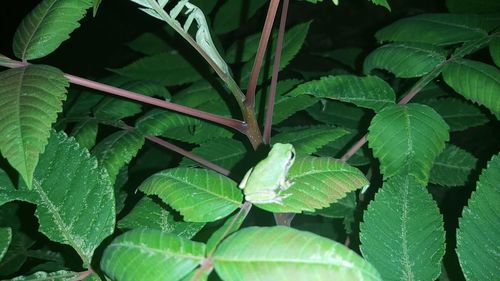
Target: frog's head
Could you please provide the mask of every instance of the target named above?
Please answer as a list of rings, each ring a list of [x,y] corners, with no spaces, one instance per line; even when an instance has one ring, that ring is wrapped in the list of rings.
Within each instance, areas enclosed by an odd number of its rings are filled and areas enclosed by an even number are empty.
[[[285,169],[287,170],[291,167],[294,162],[296,153],[292,144],[287,144],[277,143],[275,144],[274,144],[270,152],[269,153],[269,157],[276,159],[283,159],[285,162]]]

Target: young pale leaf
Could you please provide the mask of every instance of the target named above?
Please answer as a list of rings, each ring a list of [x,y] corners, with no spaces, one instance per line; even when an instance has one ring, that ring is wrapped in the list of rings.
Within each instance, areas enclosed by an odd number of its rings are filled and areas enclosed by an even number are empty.
[[[445,82],[457,92],[466,98],[478,103],[482,104],[498,116],[500,115],[500,99],[498,95],[500,92],[500,70],[493,66],[481,62],[462,59],[450,62],[444,69],[442,74]]]
[[[166,86],[180,85],[201,79],[200,73],[192,66],[190,62],[177,53],[170,53],[164,52],[140,59],[124,67],[117,69],[112,69],[113,72],[128,77],[140,80],[151,81],[161,83]]]
[[[359,170],[339,160],[326,157],[303,157],[296,160],[290,169],[288,175],[288,179],[293,183],[286,191],[282,191],[282,194],[290,194],[290,196],[283,199],[283,205],[275,203],[257,204],[258,207],[268,211],[280,213],[289,212],[298,213],[304,211],[312,211],[326,207],[344,197],[350,192],[361,188],[369,184],[368,180],[365,177]]]
[[[444,186],[464,186],[471,172],[476,166],[477,158],[465,150],[453,145],[447,145],[445,149],[436,159],[431,171],[429,181],[432,183]]]
[[[333,100],[324,99],[310,107],[306,110],[308,114],[318,121],[328,124],[334,125],[346,128],[357,129],[360,125],[361,120],[367,115],[367,110],[357,107],[353,105]]]
[[[121,229],[130,230],[130,229],[143,228],[156,229],[160,230],[164,233],[171,233],[183,238],[190,239],[204,227],[205,223],[195,223],[191,222],[175,221],[173,215],[169,213],[166,209],[149,197],[145,197],[140,200],[130,212],[130,213],[118,222],[117,226]]]
[[[157,173],[150,177],[142,183],[139,189],[149,195],[157,195],[165,202],[181,213],[186,221],[191,222],[208,222],[217,220],[228,215],[240,206],[243,198],[242,194],[238,189],[235,182],[228,178],[209,170],[190,168],[174,168]]]
[[[497,36],[491,40],[489,48],[490,54],[497,67],[500,67],[500,36]]]
[[[442,99],[436,99],[426,100],[422,102],[431,107],[442,116],[445,121],[449,126],[451,131],[461,131],[473,127],[483,125],[489,121],[488,117],[476,106],[472,104],[458,99],[452,98],[446,98]]]
[[[206,255],[211,256],[214,252],[220,243],[228,236],[239,229],[243,223],[251,208],[249,206],[243,205],[243,207],[234,215],[227,219],[223,226],[216,230],[211,236],[207,242],[207,248]],[[245,203],[248,204],[250,203]]]
[[[92,153],[106,169],[109,175],[111,182],[114,183],[117,175],[122,168],[131,161],[131,160],[137,153],[144,143],[144,136],[136,131],[127,130],[123,130],[114,133],[108,136],[95,146]]]
[[[196,155],[227,169],[232,170],[236,165],[242,161],[249,151],[252,151],[251,148],[246,147],[242,142],[231,139],[226,139],[222,142],[219,140],[213,140],[202,144],[198,147],[194,148],[191,152]],[[179,165],[182,166],[194,166],[198,164],[188,158],[184,158]]]
[[[380,41],[415,42],[426,43],[436,45],[451,45],[485,37],[487,36],[487,30],[483,29],[487,27],[482,20],[482,16],[478,15],[436,14],[424,14],[402,19],[378,31],[374,36]]]
[[[310,25],[312,21],[308,21],[294,26],[285,33],[284,38],[279,69],[281,70],[284,69],[297,54],[300,50],[303,45],[309,30]],[[241,88],[246,88],[253,66],[253,59],[252,59],[244,65],[242,71],[240,82]],[[269,79],[272,74],[272,63],[269,63],[261,70],[260,75],[258,82],[260,85],[265,80]],[[273,62],[276,45],[268,49],[268,51],[271,55],[269,61]],[[267,76],[263,77],[265,73]]]
[[[393,43],[384,45],[371,52],[365,60],[364,63],[364,72],[368,74],[375,68],[383,69],[393,73],[396,77],[403,78],[409,78],[420,77],[428,73],[434,68],[445,61],[446,57],[446,52],[442,49],[433,45],[418,43]]]
[[[64,270],[60,270],[60,271],[48,273],[47,272],[39,271],[27,276],[19,276],[9,280],[14,281],[47,281],[51,280],[58,281],[68,281],[77,280],[80,276],[81,275],[77,272],[68,271]]]
[[[448,126],[441,117],[431,108],[427,106],[418,104],[411,104],[407,105],[396,105],[388,107],[380,112],[372,119],[367,138],[369,147],[373,149],[373,153],[380,161],[380,168],[385,180],[396,175],[409,173],[424,182],[427,182],[434,159],[441,153],[445,146],[445,142],[449,139]]]
[[[239,231],[232,235],[223,242],[216,251],[213,257],[213,263],[216,271],[222,280],[233,280],[248,281],[287,280],[382,280],[374,267],[348,248],[336,242],[309,232],[300,231],[288,227],[279,226],[275,227],[250,227]]]
[[[500,228],[500,193],[498,186],[500,179],[500,155],[496,154],[488,163],[487,167],[482,173],[477,184],[476,190],[472,195],[467,207],[464,208],[460,222],[460,226],[457,232],[457,252],[462,270],[467,280],[494,280],[500,276],[500,270],[498,266],[499,260],[500,247],[498,243],[498,235]]]
[[[117,281],[132,281],[143,280],[154,281],[179,280],[185,276],[199,265],[204,258],[205,248],[204,244],[196,242],[170,234],[164,233],[158,230],[146,229],[139,229],[130,231],[116,238],[105,250],[101,260],[101,267],[108,276]]]
[[[254,0],[247,2],[244,0],[233,0],[231,1],[226,1],[218,10],[214,18],[213,26],[215,33],[220,34],[226,33],[239,27],[243,24],[247,22],[257,11],[260,7],[264,5],[267,1],[263,0]]]
[[[23,60],[30,60],[40,58],[49,54],[58,48],[60,44],[69,38],[69,34],[74,30],[80,26],[78,22],[85,14],[87,9],[92,7],[92,0],[86,0],[72,1],[64,0],[43,0],[25,17],[18,27],[14,36],[13,43],[13,51],[16,56]]]
[[[1,227],[0,230],[0,261],[1,261],[8,249],[12,239],[12,229],[9,227]]]
[[[383,80],[375,76],[360,77],[352,75],[341,75],[337,76],[326,76],[318,80],[307,82],[300,85],[287,95],[291,96],[295,96],[307,94],[320,98],[327,98],[352,103],[358,106],[372,109],[378,111],[387,106],[394,104],[395,98],[395,94],[392,88]]]
[[[41,156],[34,177],[33,190],[28,192],[35,196],[35,200],[30,202],[37,204],[36,214],[40,223],[40,231],[53,241],[69,245],[75,249],[87,266],[90,261],[94,251],[104,238],[113,233],[115,220],[115,211],[113,189],[108,176],[104,169],[99,167],[96,159],[90,156],[87,150],[80,147],[73,138],[68,138],[62,133],[52,133],[45,151]]]
[[[99,8],[100,4],[101,4],[102,0],[93,0],[93,16],[95,17]]]
[[[445,235],[442,217],[436,204],[419,179],[414,178],[410,175],[403,177],[394,177],[385,182],[383,186],[368,207],[363,216],[364,221],[360,226],[361,251],[364,257],[377,268],[384,280],[434,280],[439,276],[441,269],[441,261],[444,254]]]
[[[32,186],[33,173],[39,158],[39,154],[43,152],[50,134],[51,124],[57,119],[57,115],[62,109],[62,102],[66,97],[66,88],[70,85],[61,71],[55,68],[41,65],[37,66],[33,65],[25,67],[7,70],[0,73],[0,129],[2,133],[0,139],[0,152],[19,173],[28,186]]]
[[[272,143],[290,143],[294,146],[296,153],[303,155],[308,155],[313,153],[325,145],[345,135],[349,134],[349,131],[341,128],[335,128],[325,125],[327,126],[303,127],[297,127],[278,134],[272,137]]]

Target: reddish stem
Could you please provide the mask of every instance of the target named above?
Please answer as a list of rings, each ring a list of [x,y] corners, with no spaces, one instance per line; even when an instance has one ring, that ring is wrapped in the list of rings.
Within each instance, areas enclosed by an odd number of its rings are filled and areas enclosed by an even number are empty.
[[[273,65],[273,69],[271,82],[266,114],[263,138],[265,143],[269,144],[272,126],[272,119],[275,102],[276,91],[279,71],[280,67],[280,63],[283,44],[286,24],[287,15],[289,0],[284,0],[283,3],[280,21],[280,23]]]
[[[230,118],[220,116],[188,107],[176,104],[159,99],[146,96],[130,91],[108,85],[83,78],[69,74],[64,74],[65,77],[72,83],[107,93],[142,102],[181,113],[217,123],[234,129],[246,135],[248,125],[242,121]],[[1,57],[4,61],[1,65],[11,68],[17,68],[27,66],[31,64],[25,62],[21,62]]]
[[[272,29],[272,27],[279,3],[279,0],[271,0],[266,17],[266,18],[262,33],[259,43],[257,54],[253,65],[251,75],[249,80],[246,94],[245,105],[250,108],[253,108],[255,103],[255,93],[259,76],[263,61],[266,49]]]

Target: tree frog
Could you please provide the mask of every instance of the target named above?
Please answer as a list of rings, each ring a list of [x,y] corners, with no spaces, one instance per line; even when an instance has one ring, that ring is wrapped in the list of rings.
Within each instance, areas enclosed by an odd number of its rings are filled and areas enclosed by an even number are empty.
[[[282,205],[282,200],[290,195],[290,194],[281,195],[280,192],[289,188],[293,184],[286,179],[288,172],[294,161],[295,157],[295,150],[291,144],[286,144],[276,143],[273,146],[267,157],[261,161],[247,172],[239,186],[244,192],[246,201],[257,204],[276,203]]]

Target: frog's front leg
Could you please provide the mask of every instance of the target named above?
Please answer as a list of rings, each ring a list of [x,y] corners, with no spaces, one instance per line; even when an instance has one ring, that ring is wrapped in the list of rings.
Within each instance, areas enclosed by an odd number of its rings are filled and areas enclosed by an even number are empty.
[[[287,190],[289,187],[293,185],[293,182],[285,178],[284,178],[280,180],[279,185],[280,190]]]

